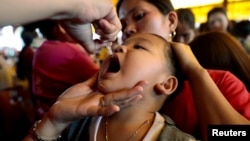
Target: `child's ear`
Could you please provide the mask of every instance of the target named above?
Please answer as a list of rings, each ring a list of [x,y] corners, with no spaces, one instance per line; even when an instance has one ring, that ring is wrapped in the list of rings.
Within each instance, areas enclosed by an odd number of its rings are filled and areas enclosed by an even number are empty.
[[[154,88],[155,92],[158,94],[170,95],[171,94],[176,90],[178,85],[178,81],[176,77],[172,76],[167,76],[169,77],[166,77],[164,82],[161,83],[157,83]]]

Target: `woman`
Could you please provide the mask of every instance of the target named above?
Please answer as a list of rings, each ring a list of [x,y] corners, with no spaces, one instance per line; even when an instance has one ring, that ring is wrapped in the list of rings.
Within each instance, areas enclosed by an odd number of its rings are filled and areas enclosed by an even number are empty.
[[[195,17],[191,9],[187,8],[179,8],[181,9],[177,9],[176,11],[178,18],[178,25],[176,31],[176,35],[173,40],[177,42],[179,42],[187,44],[191,42],[195,37],[196,36],[195,21]]]
[[[208,30],[211,31],[219,31],[230,32],[232,27],[231,28],[230,22],[228,18],[227,13],[225,9],[221,7],[216,7],[212,9],[208,12],[207,16],[207,20]]]
[[[122,24],[123,40],[127,39],[129,37],[135,33],[138,32],[143,33],[141,32],[146,32],[158,34],[165,38],[166,40],[171,41],[174,34],[175,34],[175,30],[177,26],[177,14],[172,10],[174,10],[172,5],[171,2],[167,1],[159,1],[159,0],[155,2],[152,0],[145,1],[137,0],[133,1],[129,0],[130,1],[124,1],[122,0],[117,3],[117,11]],[[155,6],[155,4],[159,6],[159,7]]]
[[[250,57],[246,51],[242,46],[238,40],[231,35],[231,34],[223,32],[214,31],[212,32],[208,32],[200,35],[195,38],[190,44],[191,49],[201,65],[205,68],[210,69],[214,69],[227,70],[234,74],[236,76],[244,83],[248,90],[249,92],[250,90],[250,68],[249,64],[250,60]]]
[[[250,114],[250,110],[249,93],[241,82],[234,76],[228,72],[211,70],[207,71],[203,68],[200,65],[193,56],[188,46],[182,45],[176,45],[179,47],[173,47],[178,57],[183,73],[188,80],[183,89],[174,99],[166,103],[168,108],[163,108],[163,112],[170,116],[176,123],[179,128],[184,131],[192,134],[198,137],[202,136],[203,140],[207,140],[207,126],[210,124],[249,124]],[[122,23],[123,39],[127,38],[138,32],[146,32],[158,34],[166,39],[166,40],[171,41],[172,37],[177,25],[177,16],[170,1],[166,0],[120,0],[117,5],[117,11]],[[246,100],[242,102],[242,98]],[[232,92],[233,89],[237,90]],[[234,101],[230,100],[234,99]]]

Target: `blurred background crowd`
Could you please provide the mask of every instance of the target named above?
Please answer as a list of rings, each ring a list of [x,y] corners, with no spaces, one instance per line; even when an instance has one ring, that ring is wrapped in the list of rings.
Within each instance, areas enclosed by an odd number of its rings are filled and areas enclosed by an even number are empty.
[[[25,136],[32,123],[37,119],[37,115],[34,115],[34,103],[39,102],[34,100],[32,93],[39,95],[39,89],[35,85],[40,79],[44,79],[44,77],[37,79],[36,83],[32,82],[32,71],[39,73],[50,73],[50,77],[56,77],[56,74],[62,72],[70,74],[72,72],[64,72],[64,68],[75,70],[83,70],[80,68],[73,68],[65,63],[70,60],[64,58],[61,60],[66,60],[62,66],[62,69],[54,70],[42,70],[44,65],[51,65],[51,68],[56,67],[52,62],[59,59],[56,53],[42,56],[47,53],[40,50],[38,55],[37,51],[41,46],[55,44],[59,44],[56,42],[48,42],[47,40],[67,41],[73,44],[68,37],[64,35],[62,30],[59,26],[52,27],[52,23],[45,23],[38,22],[25,25],[9,26],[1,27],[0,30],[0,115],[0,131],[1,137],[5,137],[9,140],[19,140]],[[221,31],[226,32],[234,37],[249,54],[250,52],[250,0],[204,0],[200,1],[190,0],[171,0],[174,6],[178,15],[179,21],[174,41],[182,42],[188,44],[197,36],[208,31]],[[86,54],[82,47],[83,56],[78,56],[78,59],[84,58],[84,62],[89,64],[88,68],[83,68],[90,76],[97,71],[102,61],[107,55],[107,50],[104,48],[91,55]],[[34,69],[33,64],[35,55],[43,57],[36,60],[40,66]],[[50,90],[46,93],[60,93],[67,87],[71,85],[65,83],[60,91],[55,92]],[[76,45],[66,44],[63,46],[72,46],[77,52],[79,49]],[[68,78],[67,81],[73,84],[79,81]],[[40,111],[38,111],[38,115],[42,115],[43,111],[44,105],[39,105],[42,107]],[[53,33],[43,30],[50,28]],[[19,130],[20,125],[25,129],[26,126],[26,130]],[[48,85],[52,86],[57,83],[56,81]],[[51,103],[53,103],[54,97],[51,97]],[[113,0],[114,4],[116,4],[117,0]],[[93,38],[99,38],[95,34]],[[118,37],[117,43],[121,42]],[[82,80],[87,79],[87,77],[80,79]],[[51,82],[47,77],[46,81]]]

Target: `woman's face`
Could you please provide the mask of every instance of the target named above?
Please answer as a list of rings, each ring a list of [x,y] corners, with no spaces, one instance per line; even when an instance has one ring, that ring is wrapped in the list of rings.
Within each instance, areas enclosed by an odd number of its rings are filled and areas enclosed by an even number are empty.
[[[229,22],[226,16],[225,15],[225,14],[218,12],[219,13],[215,13],[211,14],[208,20],[208,24],[209,30],[220,31],[227,31],[227,29]]]
[[[191,42],[195,37],[196,33],[195,34],[195,29],[191,28],[187,23],[183,22],[184,23],[179,23],[176,30],[176,36],[174,37],[174,41],[183,43],[187,44]]]
[[[119,15],[123,28],[122,27],[123,36],[123,40],[125,40],[129,37],[135,33],[152,33],[157,34],[161,36],[167,40],[170,41],[169,34],[173,31],[175,30],[176,26],[170,22],[169,17],[169,13],[168,15],[164,15],[153,5],[143,0],[124,0],[119,10]]]

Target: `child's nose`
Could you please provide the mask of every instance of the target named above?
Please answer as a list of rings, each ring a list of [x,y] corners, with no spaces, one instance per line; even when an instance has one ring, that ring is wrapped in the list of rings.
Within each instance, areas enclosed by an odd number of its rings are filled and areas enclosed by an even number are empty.
[[[121,46],[116,47],[114,50],[115,53],[125,53],[126,51],[126,47],[121,45]]]

